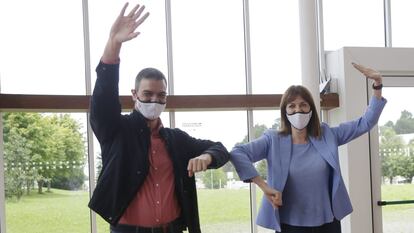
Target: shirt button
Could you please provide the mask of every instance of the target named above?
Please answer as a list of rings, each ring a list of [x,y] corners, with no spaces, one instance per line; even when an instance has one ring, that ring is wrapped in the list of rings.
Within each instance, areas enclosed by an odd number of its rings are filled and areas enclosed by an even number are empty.
[[[157,187],[160,185],[157,183],[156,186]]]
[[[156,222],[159,222],[159,219],[156,219]]]
[[[159,204],[161,202],[158,201],[155,203]]]
[[[153,169],[158,170],[158,168],[156,167]]]
[[[154,154],[157,152],[154,150],[151,152]]]

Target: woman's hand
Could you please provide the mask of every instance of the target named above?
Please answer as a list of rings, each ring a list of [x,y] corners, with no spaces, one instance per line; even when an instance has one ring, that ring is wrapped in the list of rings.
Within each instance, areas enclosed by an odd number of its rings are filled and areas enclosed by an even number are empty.
[[[274,209],[279,208],[282,206],[282,193],[268,186],[262,189],[267,198],[271,203]]]
[[[271,187],[264,181],[262,177],[258,176],[255,177],[251,180],[260,187],[264,193],[264,194],[266,197],[270,202],[275,209],[281,207],[282,205],[282,193]]]
[[[377,71],[371,68],[367,67],[354,63],[351,64],[366,77],[366,78],[371,79],[374,81],[373,86],[374,92],[373,90],[373,95],[380,99],[382,98],[382,75]]]
[[[367,67],[364,66],[359,64],[353,63],[351,64],[366,77],[366,78],[371,79],[375,81],[375,84],[379,84],[378,85],[382,84],[382,78],[381,73],[371,68]]]

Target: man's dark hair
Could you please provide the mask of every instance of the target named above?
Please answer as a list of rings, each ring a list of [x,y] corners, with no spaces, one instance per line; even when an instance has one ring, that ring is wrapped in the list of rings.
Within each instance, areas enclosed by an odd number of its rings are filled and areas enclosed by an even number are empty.
[[[164,80],[165,84],[167,84],[167,81],[163,73],[157,69],[155,68],[145,68],[141,70],[136,77],[135,82],[135,89],[138,90],[140,85],[141,80],[144,79],[163,80]]]

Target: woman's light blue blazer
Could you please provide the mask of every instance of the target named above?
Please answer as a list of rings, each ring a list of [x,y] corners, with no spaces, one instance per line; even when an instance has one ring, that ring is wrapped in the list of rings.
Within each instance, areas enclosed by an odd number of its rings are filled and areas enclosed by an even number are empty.
[[[372,97],[369,104],[368,108],[363,116],[355,120],[343,123],[336,127],[329,127],[326,123],[321,123],[322,135],[320,139],[310,137],[309,141],[330,166],[332,169],[330,180],[332,180],[331,201],[332,210],[336,219],[340,220],[344,217],[352,212],[352,206],[344,183],[341,174],[338,155],[338,146],[345,144],[372,129],[377,123],[381,113],[387,101],[383,98]],[[288,171],[290,164],[292,145],[292,139],[291,135],[284,136],[273,130],[268,130],[259,138],[251,142],[241,145],[235,146],[231,152],[230,159],[234,166],[241,180],[248,182],[259,174],[252,164],[263,159],[267,159],[268,169],[268,177],[267,181],[268,185],[282,193],[288,177]],[[280,231],[279,210],[273,208],[269,201],[264,197],[256,220],[257,224],[263,227],[273,229]]]

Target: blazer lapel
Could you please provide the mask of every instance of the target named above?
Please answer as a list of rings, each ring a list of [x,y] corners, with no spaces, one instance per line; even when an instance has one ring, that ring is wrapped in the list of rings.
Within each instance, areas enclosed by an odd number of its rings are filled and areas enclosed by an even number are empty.
[[[315,138],[311,137],[310,136],[310,140],[312,144],[313,144],[317,151],[335,171],[339,171],[338,169],[338,165],[335,160],[329,149],[329,147],[324,140],[316,140]]]
[[[287,180],[288,176],[291,159],[292,153],[291,155],[292,139],[291,135],[287,135],[289,136],[284,136],[280,137],[280,147],[281,167],[281,179],[281,190],[283,190]]]

